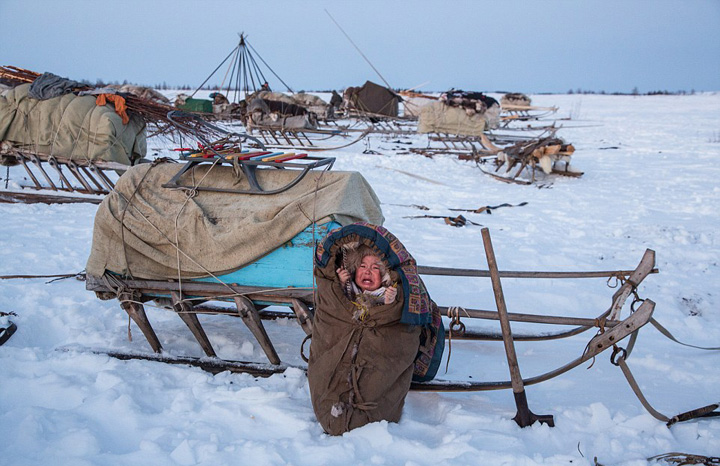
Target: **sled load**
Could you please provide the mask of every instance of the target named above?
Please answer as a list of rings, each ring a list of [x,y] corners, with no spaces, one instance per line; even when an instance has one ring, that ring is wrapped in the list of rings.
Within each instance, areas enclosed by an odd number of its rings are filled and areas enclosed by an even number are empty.
[[[391,89],[379,85],[370,81],[366,81],[362,86],[346,88],[343,95],[343,106],[348,116],[364,118],[378,118],[389,117],[394,118],[398,117],[399,111],[399,104],[402,98]]]
[[[272,130],[308,130],[317,129],[317,114],[308,110],[293,97],[278,93],[263,91],[248,97],[247,102],[245,125],[250,133],[256,128],[261,131],[265,129]]]
[[[116,297],[141,329],[156,352],[162,349],[146,317],[142,303],[156,299],[169,303],[189,325],[208,356],[215,354],[194,313],[194,304],[216,300],[234,303],[238,309],[227,314],[243,317],[274,365],[281,363],[264,330],[257,311],[270,304],[291,307],[309,332],[311,321],[308,313],[313,301],[312,256],[314,243],[332,227],[362,221],[383,222],[377,196],[358,172],[336,172],[326,170],[335,159],[308,160],[311,166],[325,168],[301,170],[289,162],[286,169],[270,168],[287,162],[263,162],[253,170],[237,171],[236,166],[246,161],[218,164],[219,160],[200,159],[187,164],[165,163],[145,164],[130,168],[119,180],[114,191],[101,203],[95,221],[92,250],[87,264],[88,286],[105,297]]]
[[[505,93],[501,99],[501,107],[506,108],[515,106],[520,107],[528,107],[531,105],[531,101],[530,97],[524,94],[520,93]]]
[[[438,100],[422,106],[418,120],[418,133],[428,134],[431,139],[438,140],[449,137],[458,138],[466,138],[470,142],[485,135],[486,131],[498,126],[500,107],[496,100],[479,92],[468,92],[452,90],[442,94]]]
[[[22,84],[5,91],[0,98],[0,162],[8,167],[18,165],[22,167],[31,182],[18,187],[39,190],[74,192],[85,194],[105,194],[112,190],[114,173],[108,174],[106,170],[122,170],[143,158],[146,153],[146,124],[141,117],[127,113],[118,100],[111,101],[119,97],[115,94],[87,94],[71,92],[72,87],[65,87],[68,83],[46,74],[31,83]],[[41,85],[52,81],[57,84]]]
[[[0,99],[0,110],[4,124],[0,136],[8,149],[21,152],[25,150],[69,160],[113,162],[129,166],[146,155],[145,124],[141,117],[128,115],[118,102],[118,110],[114,108],[107,94],[74,93],[50,86],[33,86],[42,83],[42,77],[30,84],[22,84],[4,92]]]
[[[567,176],[580,177],[583,173],[571,168],[570,161],[575,149],[572,144],[568,144],[560,138],[551,135],[546,137],[527,141],[519,141],[498,151],[496,157],[489,162],[494,165],[494,169],[480,169],[484,172],[502,181],[524,184],[531,184],[535,182],[538,168],[545,175],[555,174]]]
[[[149,127],[155,134],[170,131],[203,132],[203,126],[195,124],[195,128],[177,128],[165,115],[173,108],[163,103],[156,93],[140,87],[107,87],[97,88],[49,73],[41,74],[13,67],[0,67],[0,77],[13,86],[0,93],[0,163],[8,167],[5,188],[7,191],[10,181],[10,167],[19,176],[12,191],[0,193],[2,200],[32,202],[34,196],[49,202],[68,202],[73,197],[49,195],[40,191],[101,196],[111,191],[119,173],[142,161],[146,154],[146,141]],[[99,200],[86,197],[74,200]]]

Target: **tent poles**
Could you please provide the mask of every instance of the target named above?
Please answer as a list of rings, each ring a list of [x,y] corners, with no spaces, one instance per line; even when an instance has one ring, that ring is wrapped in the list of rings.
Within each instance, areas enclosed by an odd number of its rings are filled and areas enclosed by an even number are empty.
[[[255,53],[262,62],[282,84],[286,87],[288,91],[294,94],[295,93],[275,72],[265,61],[257,52],[252,46],[252,45],[246,42],[247,47]]]
[[[238,45],[235,58],[234,58],[231,71],[230,72],[230,78],[228,81],[228,86],[226,91],[226,95],[230,97],[231,87],[234,85],[235,88],[234,93],[233,101],[237,101],[238,94],[238,90],[237,83],[233,83],[233,76],[235,76],[238,64],[238,58],[239,60],[241,50],[239,45]]]
[[[255,92],[266,80],[264,74],[255,58],[251,52],[251,49],[260,60],[287,89],[290,93],[295,93],[274,71],[246,40],[245,34],[241,32],[239,43],[212,72],[192,94],[192,98],[232,56],[233,58],[223,78],[220,89],[223,89],[227,80],[227,87],[224,91],[228,97],[234,92],[234,101],[237,101],[240,93],[244,92],[244,98],[246,98],[250,92]]]
[[[388,88],[392,89],[392,87],[363,53],[357,46],[343,29],[332,16],[326,8],[325,11],[331,19],[356,49],[365,60],[379,76]]]
[[[216,68],[191,95],[190,97],[193,97],[197,92],[199,90],[205,85],[214,74],[233,54],[237,49],[237,45],[233,50]]]
[[[246,50],[246,60],[252,68],[253,73],[250,74],[254,91],[258,87],[263,84],[259,81],[266,82],[266,79],[264,75],[257,64],[257,63],[247,49]],[[256,87],[254,80],[254,77],[258,77],[258,82]]]

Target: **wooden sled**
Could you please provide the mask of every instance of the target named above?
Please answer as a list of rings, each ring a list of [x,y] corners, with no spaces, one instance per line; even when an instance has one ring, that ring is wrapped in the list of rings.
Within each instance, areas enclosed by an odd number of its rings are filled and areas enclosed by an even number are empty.
[[[488,161],[493,168],[480,168],[482,172],[489,175],[498,180],[510,183],[529,185],[552,174],[564,176],[579,177],[584,173],[570,169],[570,161],[575,149],[571,144],[566,144],[560,139],[554,137],[554,131],[547,137],[517,143],[505,147],[490,158],[483,159],[481,162],[485,165]]]
[[[483,134],[476,136],[459,135],[444,133],[433,132],[427,133],[428,141],[428,145],[424,148],[409,148],[410,152],[416,153],[430,157],[435,155],[446,154],[456,155],[462,160],[473,160],[477,161],[487,158],[492,158],[503,149],[494,144],[490,139],[487,134]]]
[[[558,107],[541,107],[529,105],[523,105],[507,104],[508,103],[502,105],[502,111],[500,116],[502,128],[508,128],[513,122],[522,122],[540,120],[548,117],[554,114],[558,111]]]
[[[536,134],[532,135],[516,135],[487,131],[477,135],[464,135],[434,132],[428,133],[428,145],[424,148],[411,148],[411,152],[429,156],[437,154],[455,154],[462,160],[473,160],[478,161],[488,158],[494,158],[508,146],[522,142],[528,144],[539,141],[544,137],[554,134],[558,128],[544,127],[542,128],[532,128]]]
[[[515,272],[498,270],[488,230],[483,227],[482,234],[489,270],[482,270],[435,267],[417,267],[420,274],[456,277],[490,277],[498,311],[481,310],[439,306],[450,318],[449,334],[458,340],[479,338],[471,332],[467,332],[460,318],[494,320],[500,321],[501,333],[488,339],[503,341],[510,372],[509,380],[492,382],[435,380],[410,385],[412,390],[427,391],[475,391],[512,389],[517,409],[514,419],[521,428],[539,422],[554,426],[553,415],[538,415],[530,411],[525,393],[525,387],[546,381],[565,373],[612,348],[611,362],[620,367],[646,409],[655,417],[670,426],[674,423],[698,418],[718,416],[716,403],[669,418],[655,411],[639,391],[625,362],[640,328],[652,321],[655,303],[649,299],[639,299],[638,287],[649,274],[656,273],[654,251],[648,249],[634,270],[583,272]],[[139,359],[195,366],[213,373],[226,371],[249,373],[255,376],[268,376],[282,372],[291,366],[282,362],[263,324],[265,318],[295,317],[306,335],[311,336],[314,306],[311,260],[315,239],[336,225],[327,224],[319,226],[311,226],[285,245],[262,259],[226,276],[180,282],[171,280],[131,280],[108,274],[101,277],[86,276],[86,288],[107,299],[118,298],[122,308],[143,332],[156,355],[129,354],[111,351],[94,351],[122,359]],[[507,311],[500,280],[504,278],[586,278],[590,277],[614,279],[621,284],[612,297],[610,306],[595,318],[585,318],[511,313]],[[202,314],[219,314],[242,319],[262,348],[270,363],[219,360],[198,318]],[[521,376],[519,362],[514,349],[514,340],[548,341],[577,335],[592,329],[597,329],[580,355],[553,370],[527,378]],[[142,305],[149,301],[154,301],[177,313],[190,330],[209,359],[166,355]],[[516,338],[511,328],[511,321],[572,326],[570,330],[559,333]],[[205,304],[212,301],[233,302],[234,308],[211,307]],[[621,318],[622,310],[631,294],[633,298],[628,318]],[[267,312],[265,308],[272,305],[289,307],[290,312]],[[620,342],[629,337],[627,350],[619,346]],[[288,261],[288,251],[296,257]]]
[[[173,280],[132,280],[107,273],[101,277],[87,275],[86,288],[97,293],[105,299],[118,298],[122,308],[139,327],[155,353],[162,353],[162,346],[147,316],[143,304],[153,300],[176,312],[190,329],[207,356],[216,357],[210,341],[198,319],[198,315],[212,313],[242,318],[261,346],[271,364],[282,364],[262,322],[262,311],[269,306],[281,306],[289,308],[290,312],[281,315],[296,318],[307,335],[311,334],[314,303],[312,276],[312,257],[315,239],[320,239],[334,224],[325,224],[308,228],[284,246],[261,259],[226,276],[179,281]],[[619,312],[627,298],[649,273],[654,273],[654,251],[648,250],[636,269],[628,271],[589,272],[505,272],[432,267],[419,267],[418,271],[425,275],[442,275],[454,277],[495,277],[545,278],[614,277],[624,282],[615,294],[610,308],[595,318],[576,318],[506,313],[508,321],[530,322],[557,325],[571,325],[576,327],[564,334],[541,339],[549,340],[574,335],[602,325],[603,339],[591,338],[591,349],[576,361],[541,378],[545,380],[564,372],[607,349],[610,342],[617,342],[646,323],[652,313],[653,306],[649,300],[641,313],[636,312],[627,319],[621,321]],[[436,381],[413,386],[423,390],[483,390],[509,387],[508,383],[452,383]],[[461,318],[493,320],[501,320],[501,312],[472,309],[463,309]],[[206,304],[213,301],[232,303],[234,308],[208,308]],[[461,315],[451,316],[451,328],[459,326]],[[509,328],[502,331],[502,339],[512,338]],[[448,313],[454,308],[440,305],[442,312]],[[456,329],[453,338],[461,339],[464,335]],[[527,384],[538,383],[540,379],[529,379]],[[468,333],[467,338],[472,338],[472,333]]]
[[[296,316],[309,334],[314,306],[312,283],[312,237],[318,239],[337,224],[326,224],[308,228],[284,246],[262,259],[224,277],[186,280],[179,282],[175,280],[149,280],[127,279],[107,273],[101,277],[87,275],[86,280],[86,289],[104,294],[105,299],[119,298],[124,310],[129,313],[141,328],[152,329],[144,316],[142,303],[159,299],[165,304],[186,305],[192,302],[207,303],[213,301],[231,302],[242,308],[253,306],[258,310],[274,305],[288,307],[292,312],[288,317]],[[620,325],[619,311],[630,292],[649,274],[658,272],[654,269],[654,252],[648,249],[636,270],[626,270],[587,272],[522,272],[500,271],[497,277],[518,278],[581,278],[585,277],[614,278],[624,279],[625,284],[615,293],[610,310],[614,316],[609,320],[607,311],[596,318],[577,318],[509,313],[509,321],[528,322],[556,325],[572,325],[577,327],[563,334],[534,338],[540,340],[571,336],[596,326],[598,319],[604,319],[606,328],[611,328]],[[420,274],[458,277],[491,277],[491,271],[481,270],[418,266]],[[461,316],[472,319],[499,320],[498,312],[478,309],[463,309]],[[498,335],[478,337],[471,332],[464,334],[456,330],[453,339],[497,339]],[[183,309],[185,314],[206,314],[210,312],[206,306],[196,310]],[[289,276],[287,256],[295,256],[291,262],[296,265]],[[159,350],[160,346],[156,337],[148,338],[154,350]],[[240,316],[242,311],[219,311],[230,316]],[[438,306],[445,314],[454,308],[449,306]],[[129,293],[124,300],[118,295],[118,290]],[[268,347],[272,346],[269,342],[265,342]]]
[[[0,195],[0,201],[11,202],[34,202],[34,198],[40,202],[98,202],[114,188],[114,184],[121,173],[127,170],[129,166],[115,162],[86,160],[75,158],[69,158],[44,154],[40,154],[13,148],[0,154],[1,163],[8,167],[6,185],[10,178],[9,171],[12,166],[21,166],[31,183],[22,187],[26,192],[3,191]],[[85,197],[73,196],[78,194],[85,195]]]
[[[254,125],[251,131],[263,140],[263,146],[268,148],[281,149],[290,149],[308,151],[312,152],[321,151],[336,150],[350,146],[362,140],[371,131],[367,129],[360,131],[358,135],[344,143],[331,146],[327,146],[321,143],[332,139],[343,138],[348,138],[353,131],[349,131],[343,128],[323,129],[317,129],[313,130],[309,129],[296,130]]]
[[[263,325],[260,311],[271,305],[289,307],[307,335],[312,333],[313,286],[312,263],[315,240],[319,241],[330,229],[340,225],[333,222],[322,225],[311,225],[284,245],[260,259],[240,269],[221,276],[182,281],[140,280],[126,279],[107,273],[101,277],[87,275],[86,288],[99,294],[106,299],[118,298],[122,308],[137,325],[145,336],[154,352],[162,353],[162,346],[149,321],[143,305],[152,300],[176,312],[191,331],[207,356],[217,356],[197,316],[204,313],[220,314],[241,318],[263,349],[271,364],[281,364],[280,359]],[[211,309],[197,305],[213,301],[235,304],[233,309],[215,307]]]

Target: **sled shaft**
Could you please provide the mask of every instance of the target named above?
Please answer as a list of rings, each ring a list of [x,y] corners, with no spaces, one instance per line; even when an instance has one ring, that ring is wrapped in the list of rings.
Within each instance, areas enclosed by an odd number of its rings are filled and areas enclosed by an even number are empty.
[[[545,278],[549,279],[572,278],[607,278],[619,276],[629,276],[635,271],[631,270],[620,270],[616,271],[568,272],[530,271],[498,271],[499,277],[504,278]],[[418,273],[426,275],[450,276],[477,277],[490,278],[490,270],[468,269],[427,266],[418,266]],[[653,268],[647,273],[658,273],[658,269]]]
[[[540,315],[517,313],[507,313],[507,317],[511,321],[534,323],[566,325],[589,326],[594,326],[598,323],[596,319],[545,315]],[[497,311],[470,309],[463,308],[460,316],[474,318],[490,320],[501,320]],[[606,327],[613,327],[621,321],[613,320],[604,322]],[[438,306],[442,313],[447,313],[449,307]]]

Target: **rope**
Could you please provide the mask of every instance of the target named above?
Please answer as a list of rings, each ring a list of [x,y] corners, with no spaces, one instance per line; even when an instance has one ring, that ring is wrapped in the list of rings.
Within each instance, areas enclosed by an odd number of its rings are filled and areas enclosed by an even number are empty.
[[[654,318],[650,318],[650,323],[662,334],[671,340],[675,342],[684,346],[690,347],[703,350],[720,350],[720,347],[703,347],[690,344],[682,342],[677,339],[664,327],[658,322]]]
[[[130,200],[134,198],[145,178],[149,172],[158,162],[163,161],[162,159],[156,159],[149,170],[145,174],[138,184],[129,200],[123,195],[116,191],[122,198],[126,200],[126,205],[121,216],[121,240],[123,244],[123,251],[125,258],[128,276],[132,277],[127,257],[127,250],[124,235],[125,226],[124,221],[124,214],[130,206],[153,228],[162,236],[175,248],[178,254],[182,254],[185,258],[201,269],[210,276],[233,292],[232,296],[238,295],[235,291],[206,268],[196,261],[180,248],[178,244],[173,242],[170,238],[147,218],[138,208],[131,204]],[[195,185],[195,189],[200,184],[215,165],[217,161],[216,159],[210,168],[203,178]],[[182,207],[187,203],[190,197],[186,197],[186,200]],[[177,235],[177,223],[175,230]],[[188,188],[181,188],[186,190]]]
[[[327,165],[321,172],[317,179],[313,196],[313,212],[311,222],[312,220],[312,237],[313,245],[317,248],[316,231],[316,217],[317,197],[320,182],[324,174],[330,169],[330,165]],[[317,290],[315,274],[312,272],[313,298],[313,303],[317,303]],[[313,249],[311,269],[314,270],[315,258],[315,252]],[[303,211],[298,203],[298,208]],[[302,347],[301,349],[301,356],[302,354]],[[344,260],[344,254],[343,256],[343,262]]]
[[[77,277],[81,276],[82,272],[77,273],[66,274],[44,275],[4,275],[0,276],[0,280],[3,279],[22,279],[45,278],[64,278]]]
[[[620,367],[629,384],[636,396],[647,411],[655,418],[666,423],[667,427],[671,427],[674,423],[686,421],[703,417],[713,417],[720,416],[720,412],[714,411],[720,407],[720,403],[715,403],[699,408],[676,415],[671,418],[659,412],[653,408],[647,400],[630,370],[626,362],[627,354],[625,350],[615,345],[611,358],[611,363]]]
[[[123,255],[125,260],[127,275],[132,278],[132,272],[131,272],[127,254],[127,247],[124,234],[126,229],[124,220],[127,209],[131,206],[131,202],[134,198],[149,172],[160,163],[161,159],[157,159],[151,163],[149,168],[143,176],[128,200],[121,192],[114,190],[126,203],[121,214],[120,225],[121,242],[123,247]],[[139,212],[137,208],[133,206],[135,210]],[[142,218],[146,218],[143,214]]]
[[[451,321],[449,328],[448,349],[448,357],[446,363],[445,373],[447,373],[451,356],[452,348],[452,340],[453,328],[456,324],[459,328],[459,331],[461,335],[465,333],[465,326],[460,320],[460,309],[465,313],[466,317],[471,318],[467,312],[463,307],[456,306],[452,306],[448,308],[447,316]]]
[[[593,325],[599,329],[595,336],[600,335],[605,332],[606,323],[607,319],[606,314],[595,319]],[[587,353],[589,349],[592,339],[587,344],[583,352],[583,355]],[[591,364],[586,368],[588,369],[592,368],[596,359],[593,355]]]
[[[191,174],[193,181],[193,189],[182,189],[185,194],[185,199],[178,212],[174,220],[175,234],[175,244],[173,245],[176,249],[176,258],[178,278],[179,290],[180,296],[182,296],[182,287],[181,264],[179,236],[178,221],[182,212],[189,201],[197,195],[197,189],[200,184],[210,173],[217,164],[219,159],[215,159],[202,178],[195,183],[194,180],[194,169]],[[214,275],[207,271],[207,273],[218,279]],[[203,270],[207,270],[204,267],[200,266]],[[210,148],[214,151],[211,145]],[[183,254],[187,256],[184,252]]]

